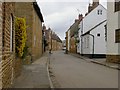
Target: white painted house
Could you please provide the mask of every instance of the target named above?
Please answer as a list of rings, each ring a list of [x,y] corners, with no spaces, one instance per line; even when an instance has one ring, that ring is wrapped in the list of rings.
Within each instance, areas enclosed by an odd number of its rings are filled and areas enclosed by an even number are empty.
[[[113,2],[109,2],[108,0],[107,5],[108,11],[107,18],[108,16],[107,27],[107,61],[112,62],[119,62],[120,64],[120,0],[114,0]]]
[[[78,46],[79,48],[77,49],[80,49],[76,51],[78,51],[78,53],[91,57],[105,57],[106,55],[106,40],[105,35],[106,33],[105,26],[107,22],[107,11],[101,4],[97,4],[99,5],[97,6],[84,17],[80,24],[79,35],[80,42]]]

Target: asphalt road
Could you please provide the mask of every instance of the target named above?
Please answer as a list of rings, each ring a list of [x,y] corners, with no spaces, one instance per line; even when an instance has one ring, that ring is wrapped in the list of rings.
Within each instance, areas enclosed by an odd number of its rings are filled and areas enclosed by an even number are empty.
[[[100,65],[87,61],[81,59],[67,54],[63,54],[65,53],[62,51],[55,51],[57,52],[53,52],[52,56],[51,54],[50,64],[52,68],[52,70],[58,83],[60,84],[60,87],[57,88],[118,88],[118,70],[117,70]]]

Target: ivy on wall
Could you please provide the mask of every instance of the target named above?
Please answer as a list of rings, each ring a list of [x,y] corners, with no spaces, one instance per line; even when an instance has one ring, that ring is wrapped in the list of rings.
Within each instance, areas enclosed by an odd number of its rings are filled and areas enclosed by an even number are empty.
[[[22,57],[24,53],[24,49],[26,45],[27,34],[26,33],[26,26],[27,28],[26,23],[26,19],[24,18],[20,18],[16,17],[15,22],[15,37],[16,49],[15,47],[16,51],[16,56],[22,58]]]

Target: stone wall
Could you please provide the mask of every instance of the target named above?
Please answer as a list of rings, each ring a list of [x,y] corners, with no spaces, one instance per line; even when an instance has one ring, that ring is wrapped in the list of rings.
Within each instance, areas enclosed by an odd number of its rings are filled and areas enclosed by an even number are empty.
[[[70,40],[71,45],[70,46],[70,52],[72,53],[76,53],[77,51],[76,43],[75,42],[75,38],[73,36]]]
[[[32,33],[33,31],[32,36],[32,57],[33,61],[41,57],[42,55],[42,23],[35,10],[33,8],[33,26]]]
[[[66,33],[66,49],[68,52],[68,30]]]
[[[28,52],[31,56],[32,48],[31,50],[32,46],[32,33],[33,29],[32,31],[33,28],[33,24],[32,23],[33,19],[33,15],[32,11],[33,13],[32,2],[16,2],[15,5],[15,15],[16,17],[25,18],[26,19],[27,29],[27,42],[26,43],[28,47],[29,52]]]
[[[52,38],[52,51],[56,51],[57,50],[57,46],[56,48],[57,44],[56,40],[53,40]]]
[[[61,42],[57,42],[57,50],[62,50],[62,43]]]
[[[116,63],[120,63],[120,55],[107,55],[106,60],[107,58],[107,62]]]
[[[18,17],[24,17],[26,19],[27,29],[27,41],[26,43],[28,47],[28,55],[24,61],[24,64],[29,64],[37,59],[41,57],[42,53],[42,25],[41,21],[36,12],[33,6],[33,3],[31,2],[16,2],[15,5],[15,15]]]

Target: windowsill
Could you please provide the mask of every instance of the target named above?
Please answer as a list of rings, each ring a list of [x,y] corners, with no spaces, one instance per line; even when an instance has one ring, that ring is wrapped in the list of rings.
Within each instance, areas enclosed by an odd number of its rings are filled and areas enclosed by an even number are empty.
[[[120,9],[119,11],[114,11],[114,13],[120,13]]]

